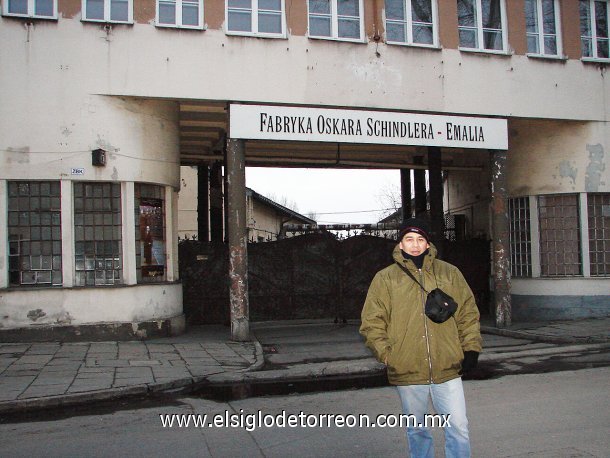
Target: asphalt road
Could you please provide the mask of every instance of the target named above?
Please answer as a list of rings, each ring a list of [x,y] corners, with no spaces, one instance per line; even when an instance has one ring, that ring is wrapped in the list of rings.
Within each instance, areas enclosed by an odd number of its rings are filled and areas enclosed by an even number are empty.
[[[45,416],[41,414],[23,421],[5,419],[0,426],[0,454],[4,457],[130,456],[135,457],[173,456],[190,457],[307,457],[405,457],[404,431],[398,427],[326,427],[312,426],[256,427],[249,415],[260,415],[275,421],[283,415],[308,415],[306,422],[320,421],[319,415],[366,415],[373,421],[377,415],[400,414],[398,398],[393,387],[379,387],[278,396],[265,396],[222,402],[192,397],[167,398],[139,403],[98,406],[92,411],[74,409]],[[547,373],[510,375],[484,380],[465,381],[474,457],[607,457],[610,444],[608,429],[610,410],[608,391],[609,367]],[[230,414],[238,426],[196,427],[163,427],[159,414],[206,414],[206,423],[217,413],[223,421]],[[435,434],[440,442],[442,431],[435,428]],[[437,448],[437,457],[443,452]]]

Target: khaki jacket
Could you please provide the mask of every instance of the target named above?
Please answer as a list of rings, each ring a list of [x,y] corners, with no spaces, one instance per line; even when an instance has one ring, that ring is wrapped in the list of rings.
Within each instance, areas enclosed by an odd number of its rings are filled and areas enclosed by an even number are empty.
[[[472,291],[457,267],[435,258],[438,250],[430,243],[429,253],[425,258],[421,271],[417,269],[412,261],[404,259],[398,245],[393,252],[393,259],[409,269],[428,291],[437,287],[454,298],[459,306],[454,316],[442,324],[435,323],[426,317],[424,310],[426,295],[419,286],[394,263],[377,273],[371,283],[362,312],[360,332],[365,338],[365,342],[380,362],[384,362],[387,356],[387,370],[389,382],[395,385],[441,383],[459,377],[465,351],[482,351],[482,341],[480,333],[479,314]]]

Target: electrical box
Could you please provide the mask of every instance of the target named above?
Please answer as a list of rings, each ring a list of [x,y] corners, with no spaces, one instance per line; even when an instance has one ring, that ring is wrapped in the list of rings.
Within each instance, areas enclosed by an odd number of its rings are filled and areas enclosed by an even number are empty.
[[[96,149],[92,151],[92,165],[95,166],[105,166],[106,164],[106,151],[102,149]]]

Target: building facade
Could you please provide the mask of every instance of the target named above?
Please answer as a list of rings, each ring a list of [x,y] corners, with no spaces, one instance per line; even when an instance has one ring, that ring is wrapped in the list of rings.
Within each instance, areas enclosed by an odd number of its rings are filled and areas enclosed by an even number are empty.
[[[507,120],[506,194],[493,209],[488,203],[494,181],[488,148],[443,146],[440,166],[446,174],[444,202],[445,212],[469,214],[472,231],[497,238],[490,226],[494,211],[510,213],[510,254],[502,255],[512,262],[511,296],[514,317],[574,317],[607,315],[610,268],[610,183],[606,152],[610,141],[608,118],[608,0],[2,0],[0,24],[0,228],[0,328],[4,330],[87,326],[126,327],[143,336],[147,329],[180,329],[182,310],[177,264],[177,206],[181,165],[208,167],[234,160],[229,103],[370,110],[388,114],[427,114]],[[335,142],[241,140],[245,163],[269,166],[428,168],[426,142],[411,143],[402,138],[399,143],[381,145]],[[445,135],[467,139],[474,134],[457,129]]]

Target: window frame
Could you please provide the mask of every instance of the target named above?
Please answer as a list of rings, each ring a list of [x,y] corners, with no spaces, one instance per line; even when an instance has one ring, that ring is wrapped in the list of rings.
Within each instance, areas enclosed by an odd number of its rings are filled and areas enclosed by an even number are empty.
[[[432,22],[432,33],[433,43],[431,44],[413,42],[413,27],[412,10],[411,5],[413,0],[395,0],[403,2],[405,14],[404,21],[399,21],[395,19],[390,19],[389,22],[404,22],[407,33],[407,41],[395,41],[387,39],[388,21],[386,16],[387,7],[384,8],[384,19],[386,39],[387,44],[407,46],[431,48],[440,48],[438,32],[438,9],[437,0],[430,0],[431,4]],[[385,0],[384,5],[389,0]]]
[[[500,7],[500,15],[502,39],[502,50],[484,48],[482,44],[484,41],[484,30],[494,30],[492,29],[485,29],[483,26],[482,9],[482,2],[486,0],[473,0],[475,4],[476,20],[476,25],[474,29],[476,33],[478,45],[477,47],[464,47],[459,44],[459,37],[458,40],[458,50],[468,52],[508,55],[508,37],[506,5],[505,0],[498,0]],[[459,15],[458,17],[458,38],[460,30],[465,28],[472,29],[472,27],[459,26]],[[496,0],[487,0],[491,2]]]
[[[364,11],[363,0],[358,0],[359,8],[359,38],[339,37],[338,32],[339,17],[338,13],[337,0],[329,0],[330,4],[330,15],[331,21],[330,28],[331,34],[330,36],[316,35],[311,35],[310,17],[311,19],[310,8],[310,0],[307,0],[307,37],[311,39],[329,40],[338,41],[344,41],[348,42],[361,43],[365,42],[364,25]]]
[[[532,57],[555,58],[563,58],[563,52],[561,26],[561,13],[559,0],[553,0],[554,10],[554,25],[555,27],[554,34],[549,34],[544,32],[543,17],[543,0],[529,0],[535,2],[536,8],[537,30],[536,32],[528,32],[526,27],[526,39],[535,35],[537,40],[539,52],[531,52],[528,48],[527,56]],[[555,54],[549,54],[545,52],[545,36],[554,36],[556,41],[556,48],[557,50]]]
[[[110,15],[111,11],[111,2],[114,0],[103,0],[104,4],[104,19],[91,18],[87,18],[87,4],[89,0],[82,0],[81,5],[81,21],[86,22],[108,23],[119,24],[133,24],[133,0],[125,0],[128,4],[128,16],[127,20],[117,20],[111,19]]]
[[[508,199],[510,253],[511,261],[511,276],[518,278],[532,278],[533,274],[533,268],[532,255],[533,251],[532,234],[532,227],[530,201],[528,197],[516,197]]]
[[[204,28],[204,0],[156,0],[156,7],[155,26],[157,27],[186,29],[203,30]],[[198,25],[184,25],[182,20],[183,2],[190,3],[197,3],[198,7]],[[176,20],[174,24],[160,22],[160,3],[174,3],[176,14],[175,16]]]
[[[608,37],[604,38],[608,43],[610,49],[610,0],[579,0],[579,7],[584,2],[588,2],[589,14],[589,24],[588,24],[590,36],[583,36],[581,31],[580,37],[581,47],[581,53],[583,49],[583,38],[587,37],[591,42],[591,52],[592,56],[586,56],[582,53],[581,60],[585,61],[604,62],[610,62],[610,51],[608,57],[599,57],[596,21],[594,12],[595,10],[595,3],[598,2],[606,3],[606,20],[607,28],[606,33]],[[582,17],[579,17],[579,24],[582,29]]]
[[[286,15],[285,0],[280,0],[281,12],[281,32],[277,33],[259,32],[258,22],[260,9],[259,8],[259,0],[252,0],[251,9],[241,8],[229,7],[229,1],[225,1],[225,35],[261,37],[266,38],[287,38],[286,29],[287,29],[286,22]],[[235,9],[245,11],[250,11],[252,31],[239,31],[229,30],[229,9],[233,10]]]
[[[35,8],[37,0],[27,0],[27,13],[13,13],[9,12],[11,0],[4,0],[2,10],[2,15],[7,17],[26,18],[40,19],[51,20],[58,20],[58,8],[57,6],[58,0],[50,0],[53,5],[53,11],[52,15],[39,15],[35,14],[36,8]]]

